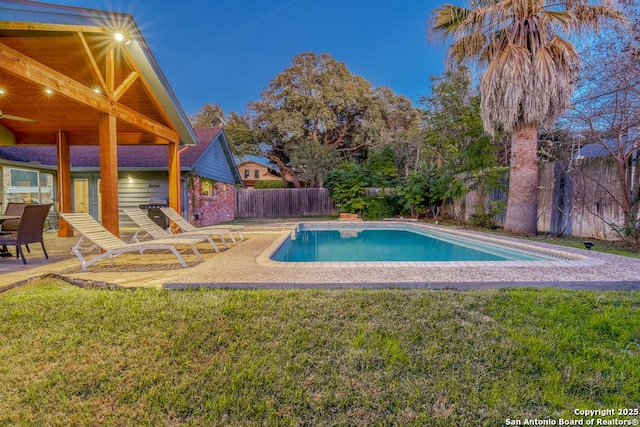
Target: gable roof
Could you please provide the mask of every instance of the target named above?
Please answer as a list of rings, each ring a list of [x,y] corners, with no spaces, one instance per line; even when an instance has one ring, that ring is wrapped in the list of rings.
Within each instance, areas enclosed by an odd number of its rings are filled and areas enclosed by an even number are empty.
[[[169,140],[187,145],[194,145],[196,141],[195,133],[133,18],[127,14],[21,0],[0,0],[0,81],[14,93],[8,93],[9,103],[0,98],[0,109],[7,114],[36,119],[38,123],[4,120],[0,125],[0,144],[55,144],[57,131],[63,131],[72,145],[96,145],[98,140],[98,114],[110,114],[117,118],[118,143],[153,144]],[[42,102],[42,88],[52,87],[55,102]],[[126,36],[125,43],[116,43],[113,37],[117,31]],[[111,70],[113,83],[106,74],[107,69]]]

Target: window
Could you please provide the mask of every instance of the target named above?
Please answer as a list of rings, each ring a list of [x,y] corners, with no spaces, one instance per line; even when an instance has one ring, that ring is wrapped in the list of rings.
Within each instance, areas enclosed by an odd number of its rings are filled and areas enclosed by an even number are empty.
[[[250,171],[247,169],[245,169],[244,172],[244,178],[247,179],[248,179],[250,175]]]
[[[259,179],[260,177],[260,172],[257,168],[255,171],[254,169],[254,177],[255,179]]]
[[[201,178],[200,185],[200,190],[201,195],[206,196],[214,196],[215,192],[215,181],[205,178]]]
[[[4,185],[4,198],[3,202],[5,205],[10,201],[22,201],[26,203],[53,203],[53,192],[54,184],[53,174],[31,170],[6,167],[3,169]]]

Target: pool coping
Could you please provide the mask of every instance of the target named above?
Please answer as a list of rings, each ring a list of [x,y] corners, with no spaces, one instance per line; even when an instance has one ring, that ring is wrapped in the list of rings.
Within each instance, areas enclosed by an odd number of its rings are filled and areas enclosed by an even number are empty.
[[[353,223],[338,223],[327,221],[316,221],[309,223],[302,222],[301,224],[311,224],[313,229],[323,226],[342,229],[377,228],[388,228],[392,226],[396,229],[410,230],[418,228],[441,234],[450,235],[501,246],[507,245],[525,252],[539,253],[560,259],[539,260],[483,261],[381,261],[371,262],[367,261],[355,262],[289,262],[275,261],[271,258],[299,225],[283,233],[255,259],[256,263],[263,266],[289,269],[294,268],[348,268],[359,267],[372,268],[376,267],[393,268],[414,268],[418,267],[437,268],[486,267],[574,267],[601,265],[605,262],[597,258],[584,256],[556,249],[546,248],[521,242],[499,237],[494,237],[483,234],[473,233],[467,230],[457,230],[421,223],[410,223],[399,221],[373,221]]]

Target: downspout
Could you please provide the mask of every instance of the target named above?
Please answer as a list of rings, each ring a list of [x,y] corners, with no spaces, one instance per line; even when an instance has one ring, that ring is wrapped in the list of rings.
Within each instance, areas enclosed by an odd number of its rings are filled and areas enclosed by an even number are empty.
[[[181,159],[181,157],[182,153],[186,151],[190,146],[184,146],[183,148],[179,149],[178,154],[178,170],[180,174],[181,180],[182,181]],[[178,193],[180,198],[179,203],[179,207],[181,215],[183,211],[182,194],[183,193],[182,188]],[[186,195],[188,203],[188,199],[189,195],[187,191]]]

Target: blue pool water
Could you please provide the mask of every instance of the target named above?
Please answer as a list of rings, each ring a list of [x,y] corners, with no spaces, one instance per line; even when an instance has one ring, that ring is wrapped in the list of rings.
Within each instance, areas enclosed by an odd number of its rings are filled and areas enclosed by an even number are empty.
[[[475,241],[429,232],[416,232],[399,229],[351,229],[299,229],[283,243],[270,258],[275,261],[288,262],[351,262],[382,261],[487,261],[532,260],[549,259],[523,252],[519,252],[511,248],[502,248]]]

